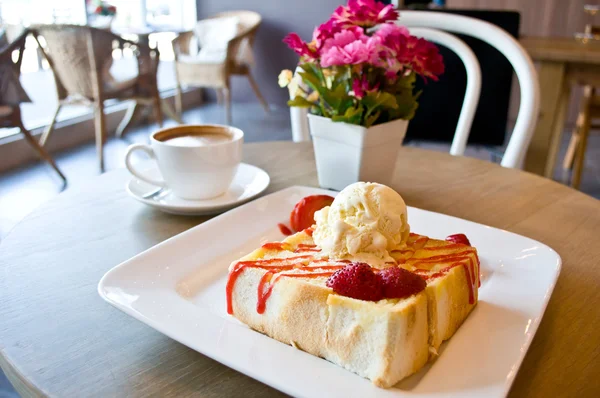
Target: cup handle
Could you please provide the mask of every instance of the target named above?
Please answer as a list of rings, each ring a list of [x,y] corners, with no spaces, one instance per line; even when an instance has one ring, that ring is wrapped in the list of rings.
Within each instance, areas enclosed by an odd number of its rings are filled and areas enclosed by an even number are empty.
[[[161,179],[160,180],[151,178],[138,171],[131,162],[131,155],[137,150],[141,150],[147,154],[156,161],[156,157],[154,151],[150,146],[142,144],[135,144],[130,146],[127,150],[125,157],[125,164],[130,173],[139,179],[150,184],[161,187],[166,187],[165,181]]]

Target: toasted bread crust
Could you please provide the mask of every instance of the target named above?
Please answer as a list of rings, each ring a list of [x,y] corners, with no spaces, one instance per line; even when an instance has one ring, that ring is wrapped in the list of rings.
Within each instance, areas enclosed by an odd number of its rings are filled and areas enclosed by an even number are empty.
[[[330,361],[373,381],[378,386],[387,388],[420,369],[437,351],[442,342],[450,338],[466,318],[477,302],[477,288],[470,292],[466,266],[454,266],[442,275],[430,280],[425,291],[402,300],[383,300],[376,302],[358,300],[338,295],[325,285],[326,277],[310,279],[282,277],[275,283],[263,314],[257,312],[259,282],[268,271],[260,268],[248,268],[243,270],[234,285],[231,297],[234,316],[250,327],[275,339]],[[300,232],[284,240],[286,250],[259,248],[238,261],[245,261],[298,256],[294,251],[301,244],[313,244],[310,235]],[[415,259],[412,264],[429,257],[431,253],[452,254],[457,252],[445,241],[429,240],[422,251],[416,250],[410,257]],[[463,255],[465,263],[477,261],[475,250]],[[415,267],[405,258],[402,266],[409,269]],[[431,268],[433,272],[443,268],[435,263]],[[471,283],[475,286],[479,281],[478,275]]]

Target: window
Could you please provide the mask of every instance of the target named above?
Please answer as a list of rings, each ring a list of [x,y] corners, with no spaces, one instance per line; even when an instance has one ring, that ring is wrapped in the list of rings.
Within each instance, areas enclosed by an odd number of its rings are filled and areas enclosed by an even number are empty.
[[[117,7],[117,12],[112,25],[114,29],[128,39],[137,39],[135,34],[127,34],[128,29],[134,32],[142,26],[161,32],[149,35],[150,46],[158,46],[161,55],[161,63],[159,69],[159,86],[161,90],[172,89],[175,85],[171,41],[178,31],[191,29],[196,20],[196,0],[110,0],[106,2]],[[0,22],[10,29],[37,24],[61,23],[80,24],[92,23],[96,0],[0,0]],[[22,106],[24,123],[27,128],[32,129],[48,124],[52,118],[56,102],[55,90],[52,75],[34,40],[31,37],[27,40],[22,69],[22,83],[33,102]],[[117,78],[126,77],[135,71],[135,63],[131,54],[115,51],[113,55],[114,61],[112,71]],[[59,121],[79,116],[91,111],[85,107],[66,107],[61,112]],[[0,137],[13,132],[0,129]]]

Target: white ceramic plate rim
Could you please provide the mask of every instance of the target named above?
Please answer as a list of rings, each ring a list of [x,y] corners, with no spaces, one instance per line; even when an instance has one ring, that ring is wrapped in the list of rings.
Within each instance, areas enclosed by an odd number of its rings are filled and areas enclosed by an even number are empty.
[[[294,396],[314,396],[323,393],[323,386],[328,387],[327,396],[355,396],[359,394],[385,397],[390,396],[414,396],[413,391],[378,389],[365,380],[328,362],[292,348],[249,329],[233,319],[224,318],[200,306],[192,305],[175,291],[174,286],[169,289],[142,287],[128,289],[161,301],[169,308],[178,308],[185,311],[185,315],[175,315],[169,323],[162,314],[156,315],[147,310],[138,310],[128,300],[125,286],[139,276],[128,272],[137,264],[150,262],[153,257],[162,256],[171,248],[202,232],[210,231],[231,220],[240,218],[268,203],[291,196],[300,197],[311,194],[336,194],[333,192],[309,187],[292,187],[264,197],[228,212],[161,243],[110,270],[101,280],[98,287],[99,294],[108,302],[128,314],[172,338],[238,371]],[[458,223],[466,228],[478,228],[483,232],[505,237],[539,249],[541,254],[526,254],[521,261],[532,262],[525,257],[549,255],[553,263],[545,265],[547,272],[545,285],[539,287],[540,293],[531,299],[539,300],[539,307],[527,312],[525,300],[519,300],[509,305],[526,308],[522,315],[530,318],[526,326],[524,335],[518,341],[506,342],[511,347],[519,349],[519,353],[512,358],[510,371],[504,376],[504,381],[488,386],[488,390],[465,390],[423,394],[418,396],[442,397],[458,395],[463,396],[503,396],[507,394],[542,318],[561,269],[561,258],[555,251],[539,242],[513,233],[464,220],[411,207],[408,213],[420,214],[426,217],[435,217],[450,223]],[[299,382],[294,378],[298,375],[282,368],[272,369],[271,373],[264,371],[270,368],[256,359],[264,358],[278,358],[291,366],[302,365],[308,376]],[[459,339],[459,334],[474,333],[471,326],[472,319],[480,316],[476,309],[450,341]],[[247,344],[232,348],[227,345],[218,345],[222,340],[226,342],[239,341]],[[260,355],[254,358],[252,348],[260,346]],[[424,372],[432,372],[441,369],[436,365]],[[501,297],[491,296],[495,300],[507,300],[508,296]],[[437,362],[451,355],[442,353]],[[202,320],[202,327],[192,322]],[[482,289],[480,300],[486,300]],[[322,375],[328,375],[324,381]]]

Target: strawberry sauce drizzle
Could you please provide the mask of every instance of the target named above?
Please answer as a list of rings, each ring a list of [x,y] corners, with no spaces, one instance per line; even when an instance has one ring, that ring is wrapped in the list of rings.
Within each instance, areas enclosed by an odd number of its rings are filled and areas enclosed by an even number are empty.
[[[228,314],[233,314],[232,301],[234,283],[245,268],[256,268],[268,270],[261,278],[258,287],[257,313],[262,314],[266,311],[266,302],[272,293],[275,283],[282,277],[308,278],[329,277],[336,271],[352,261],[346,260],[335,261],[336,265],[318,265],[330,263],[328,259],[313,259],[310,266],[305,264],[308,259],[312,259],[313,255],[302,255],[286,258],[264,259],[253,261],[243,261],[236,263],[229,275],[226,289]],[[455,267],[463,265],[469,289],[469,305],[474,303],[475,280],[479,279],[478,286],[482,285],[478,276],[480,269],[480,262],[475,249],[460,243],[454,243],[442,247],[446,249],[464,248],[466,250],[456,253],[434,256],[423,259],[402,259],[401,263],[411,262],[414,267],[431,263],[438,264],[451,264],[434,273],[430,270],[417,268],[413,271],[421,276],[426,280],[432,280],[444,276]],[[403,254],[423,250],[432,251],[439,250],[441,247],[423,247],[430,241],[428,237],[411,233],[410,237],[418,237],[414,241],[409,243],[409,248],[395,251]],[[291,250],[290,244],[282,242],[267,242],[261,247],[268,250]],[[293,253],[318,252],[321,250],[312,244],[299,244]],[[312,237],[313,229],[309,228],[302,231]],[[308,272],[290,273],[284,272],[296,269]],[[468,254],[475,253],[477,265]],[[469,260],[468,266],[463,260]]]
[[[289,245],[284,242],[267,242],[260,247],[267,250],[288,250],[289,246]]]
[[[474,295],[476,275],[479,271],[479,259],[477,258],[478,265],[476,266],[472,257],[464,254],[474,253],[474,250],[466,250],[459,253],[454,253],[447,255],[442,255],[430,257],[426,259],[418,260],[411,264],[415,267],[431,263],[438,264],[445,264],[450,263],[450,265],[432,274],[430,270],[417,268],[414,272],[422,276],[427,280],[435,279],[445,275],[453,268],[459,266],[463,266],[469,290],[469,304],[474,304]],[[469,260],[469,264],[465,263],[464,260]]]
[[[294,250],[294,253],[311,252],[319,252],[322,250],[318,248],[313,244],[299,244],[296,250]]]
[[[255,268],[277,270],[276,272],[293,269],[305,261],[313,256],[307,255],[298,256],[280,259],[281,258],[273,259],[264,259],[252,261],[241,261],[236,263],[229,273],[226,289],[227,309],[228,314],[233,314],[232,299],[233,288],[237,279],[244,269],[249,268]]]
[[[431,280],[443,276],[454,267],[462,265],[464,269],[469,291],[469,304],[474,304],[475,286],[475,280],[478,280],[478,287],[481,286],[481,281],[478,277],[480,270],[480,261],[474,248],[461,243],[454,243],[443,246],[443,249],[452,249],[465,248],[462,252],[441,255],[429,257],[421,260],[408,258],[409,259],[402,259],[401,263],[407,263],[409,260],[416,268],[415,272],[422,276],[427,280]],[[421,235],[410,233],[409,238],[418,238],[409,244],[409,248],[396,251],[395,252],[402,254],[413,252],[417,250],[432,251],[440,250],[440,246],[428,247],[424,247],[430,238]],[[428,263],[442,264],[446,264],[450,263],[450,265],[432,274],[430,270],[418,268],[418,264],[430,264]],[[474,253],[478,264],[475,264],[472,257],[467,254]],[[463,261],[470,260],[468,265]]]
[[[262,277],[258,287],[257,313],[262,314],[266,311],[266,301],[270,296],[277,281],[282,277],[311,278],[309,279],[320,277],[329,277],[337,270],[343,268],[343,266],[330,266],[326,267],[313,267],[311,268],[326,269],[333,268],[333,271],[310,273],[279,273],[266,289],[265,288],[266,283],[270,281],[273,274],[270,270]],[[299,269],[305,269],[304,267]]]
[[[344,267],[348,261],[335,261],[335,265],[326,265],[331,263],[325,259],[319,259],[311,261],[309,266],[306,264],[307,260],[313,258],[311,254],[284,258],[263,259],[252,261],[242,261],[235,263],[230,272],[226,287],[227,309],[228,314],[233,314],[232,296],[235,283],[237,279],[244,270],[248,268],[254,268],[267,270],[259,282],[258,290],[257,313],[263,314],[266,308],[266,302],[272,292],[274,285],[282,276],[293,277],[312,278],[330,276],[336,271]],[[299,270],[299,273],[282,273],[283,271]],[[273,278],[274,274],[279,274]]]

